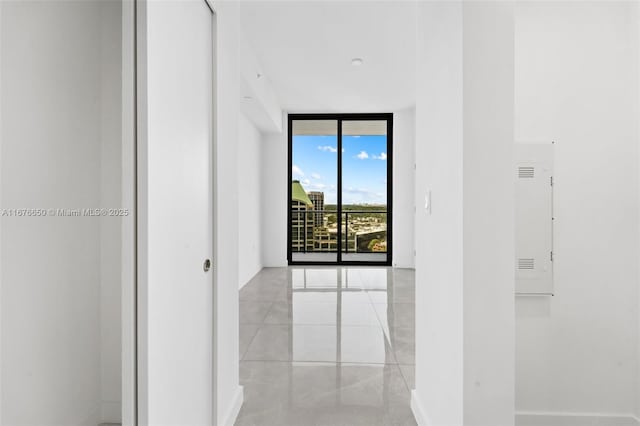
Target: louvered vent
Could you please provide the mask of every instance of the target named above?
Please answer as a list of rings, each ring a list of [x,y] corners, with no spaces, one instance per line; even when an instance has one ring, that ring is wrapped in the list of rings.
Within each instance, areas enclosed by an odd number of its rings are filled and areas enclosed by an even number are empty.
[[[518,170],[518,177],[521,178],[534,178],[534,167],[528,166],[520,166]]]
[[[532,258],[519,258],[518,261],[518,269],[521,270],[533,270],[534,268],[534,259]]]

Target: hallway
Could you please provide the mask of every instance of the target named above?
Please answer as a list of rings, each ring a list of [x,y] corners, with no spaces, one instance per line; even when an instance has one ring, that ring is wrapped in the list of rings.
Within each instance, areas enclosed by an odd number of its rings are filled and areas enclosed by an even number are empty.
[[[240,290],[240,382],[244,387],[244,404],[235,425],[415,425],[409,404],[414,374],[415,294],[414,271],[407,269],[349,267],[307,267],[303,268],[265,268]]]

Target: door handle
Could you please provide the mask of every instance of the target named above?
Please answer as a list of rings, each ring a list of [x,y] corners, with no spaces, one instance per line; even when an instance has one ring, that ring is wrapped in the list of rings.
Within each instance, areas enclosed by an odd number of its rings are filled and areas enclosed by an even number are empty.
[[[208,272],[210,270],[211,266],[211,260],[209,259],[205,259],[203,266],[203,268],[204,272]]]

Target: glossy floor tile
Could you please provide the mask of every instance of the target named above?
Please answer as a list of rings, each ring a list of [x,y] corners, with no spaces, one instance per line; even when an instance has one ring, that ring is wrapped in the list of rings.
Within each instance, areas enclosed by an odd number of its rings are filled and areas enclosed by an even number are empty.
[[[340,267],[310,267],[306,268],[265,268],[240,291],[240,380],[244,388],[244,402],[236,425],[318,425],[416,425],[410,409],[410,390],[414,385],[415,342],[414,271],[405,269]]]

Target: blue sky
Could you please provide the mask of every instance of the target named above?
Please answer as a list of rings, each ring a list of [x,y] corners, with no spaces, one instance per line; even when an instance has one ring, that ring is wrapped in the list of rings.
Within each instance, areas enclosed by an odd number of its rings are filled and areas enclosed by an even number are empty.
[[[381,204],[386,205],[386,174],[387,170],[386,149],[386,136],[343,136],[343,168],[343,204]],[[335,204],[337,199],[337,136],[300,136],[293,136],[293,179],[301,182],[306,191],[320,191],[325,193],[325,204]]]

